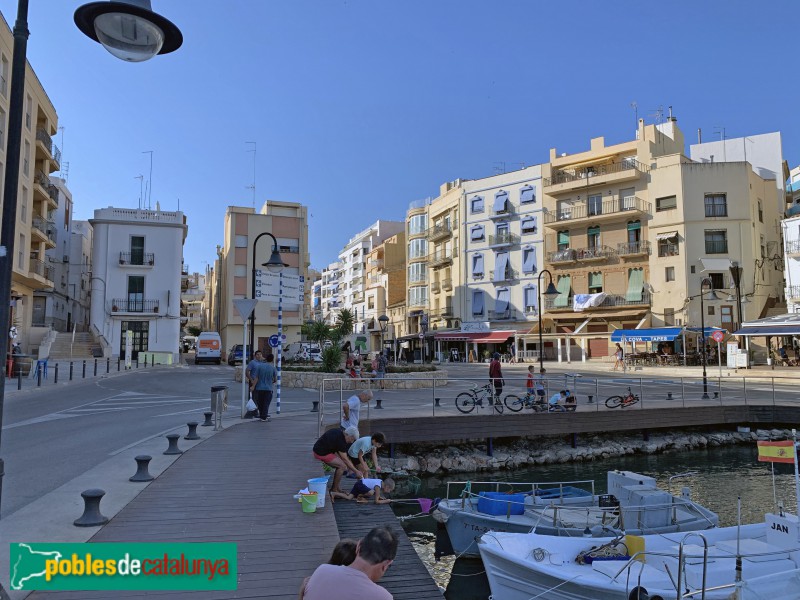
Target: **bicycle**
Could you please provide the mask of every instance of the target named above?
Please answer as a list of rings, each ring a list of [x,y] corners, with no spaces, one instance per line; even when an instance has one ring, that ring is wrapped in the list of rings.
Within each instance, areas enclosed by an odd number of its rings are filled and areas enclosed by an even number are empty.
[[[627,387],[627,396],[622,396],[618,395],[607,398],[605,402],[606,407],[611,408],[618,408],[616,407],[624,408],[639,402],[640,400],[639,396],[632,393],[631,388]]]
[[[542,396],[538,396],[529,392],[522,397],[512,394],[506,395],[503,401],[506,408],[513,412],[518,412],[525,408],[531,409],[535,412],[546,412],[548,409],[546,399]]]
[[[489,405],[501,415],[503,411],[503,404],[500,400],[499,396],[495,397],[493,385],[490,383],[480,387],[475,387],[471,390],[458,394],[455,399],[456,408],[461,412],[467,414],[473,411],[476,406],[483,408],[483,400],[489,398]]]

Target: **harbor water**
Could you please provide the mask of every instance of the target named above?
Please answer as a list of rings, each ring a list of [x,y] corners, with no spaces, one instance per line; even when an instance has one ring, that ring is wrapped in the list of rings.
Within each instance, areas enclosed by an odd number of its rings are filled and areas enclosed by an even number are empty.
[[[758,462],[755,443],[751,446],[738,446],[653,455],[634,455],[601,461],[539,466],[518,470],[492,473],[459,474],[451,476],[423,478],[421,489],[416,493],[406,488],[400,488],[395,496],[409,499],[445,497],[447,481],[526,481],[530,482],[594,480],[596,493],[606,493],[606,472],[615,469],[633,471],[656,478],[660,487],[666,490],[671,476],[689,472],[697,474],[672,480],[671,492],[679,495],[681,487],[688,486],[692,489],[692,499],[719,514],[721,526],[735,525],[737,521],[737,498],[741,496],[741,520],[743,524],[761,521],[765,513],[774,510],[778,502],[794,513],[796,507],[793,466],[789,464],[774,464],[774,490],[771,463]],[[394,505],[395,513],[403,519],[402,524],[420,556],[439,585],[446,590],[445,597],[449,600],[486,600],[491,593],[480,559],[458,559],[452,555],[436,557],[447,546],[446,533],[431,517],[417,517],[421,510],[418,503],[403,502]]]

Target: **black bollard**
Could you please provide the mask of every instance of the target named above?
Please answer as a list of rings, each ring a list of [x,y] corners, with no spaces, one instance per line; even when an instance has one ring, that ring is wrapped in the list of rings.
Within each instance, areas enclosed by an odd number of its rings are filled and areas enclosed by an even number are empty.
[[[122,359],[118,358],[118,373],[121,369],[121,360]]]
[[[105,495],[105,491],[100,489],[89,489],[81,493],[85,504],[83,515],[78,519],[74,521],[74,525],[80,527],[90,527],[103,525],[110,520],[101,514],[99,506],[102,498]]]
[[[72,381],[73,379],[73,363],[74,362],[70,361],[69,368],[69,381]]]
[[[376,409],[381,409],[383,408],[381,404],[382,401],[381,398],[376,398]]]
[[[42,377],[43,365],[37,362],[37,387],[41,387],[41,381]]]
[[[57,384],[58,382],[58,372],[59,368],[58,363],[55,364],[54,375],[54,383]]]
[[[148,364],[148,358],[146,354],[145,353],[144,368],[147,368]]]
[[[21,390],[22,386],[22,372],[21,368],[18,368],[17,379],[18,379],[17,383],[17,387],[18,391]]]
[[[714,398],[717,399],[719,398],[719,393],[720,392],[716,391],[712,393],[714,393]]]
[[[319,401],[317,400],[313,400],[312,403],[312,410],[311,408],[310,412],[319,412],[319,407],[318,409]]]
[[[577,447],[577,434],[573,432],[573,433],[570,434],[571,438],[571,446],[573,449]]]
[[[671,400],[673,399],[672,392],[667,392],[667,400]]]
[[[97,376],[97,372],[98,362],[96,358],[94,360],[94,371],[93,375],[96,377]]]
[[[588,395],[588,403],[591,404],[593,403],[593,395]]]
[[[435,407],[440,407],[440,399],[439,397],[435,397]]]
[[[140,368],[139,367],[139,360],[137,356],[136,363],[136,369]]]
[[[148,455],[140,455],[135,457],[135,460],[137,464],[137,470],[134,476],[130,477],[128,481],[135,482],[144,482],[151,481],[155,478],[149,473],[149,463],[152,457]]]
[[[107,363],[106,367],[107,367],[106,373],[108,374],[110,371],[110,358],[107,358]]]
[[[208,411],[203,413],[205,418],[205,420],[202,424],[203,427],[213,426],[212,415],[213,417],[213,412]]]
[[[169,443],[168,448],[163,454],[166,455],[176,455],[184,453],[178,447],[179,434],[169,434],[165,436],[167,437]]]
[[[186,440],[196,440],[201,439],[196,430],[198,426],[198,422],[187,422],[188,430],[188,434],[183,438]]]
[[[86,376],[86,360],[83,360],[82,363],[82,378],[85,378]]]

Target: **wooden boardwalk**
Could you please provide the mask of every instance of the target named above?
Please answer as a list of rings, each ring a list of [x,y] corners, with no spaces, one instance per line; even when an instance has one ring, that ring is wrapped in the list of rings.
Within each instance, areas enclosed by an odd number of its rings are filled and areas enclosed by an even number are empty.
[[[182,456],[94,535],[90,542],[236,542],[238,547],[238,589],[234,591],[204,592],[87,592],[35,592],[29,598],[81,599],[166,598],[213,600],[241,598],[296,598],[302,581],[320,564],[326,562],[339,538],[334,513],[329,504],[315,513],[303,514],[299,503],[292,496],[307,484],[307,479],[321,475],[320,464],[311,456],[311,448],[316,438],[316,419],[310,415],[287,418],[274,418],[270,423],[246,422],[219,433]]]
[[[375,526],[390,525],[399,539],[398,552],[393,563],[379,583],[391,593],[395,600],[411,600],[442,599],[443,595],[425,567],[402,528],[389,505],[359,504],[354,501],[338,500],[334,505],[337,525],[340,537],[358,539],[362,537]],[[348,487],[350,480],[343,484],[343,490]]]

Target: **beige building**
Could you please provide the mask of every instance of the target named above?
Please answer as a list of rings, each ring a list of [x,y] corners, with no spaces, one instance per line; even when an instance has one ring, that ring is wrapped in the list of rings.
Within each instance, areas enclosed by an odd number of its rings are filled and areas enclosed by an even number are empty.
[[[276,237],[281,257],[288,266],[284,269],[283,274],[307,276],[310,260],[308,252],[308,231],[307,208],[298,203],[268,200],[257,214],[252,208],[230,206],[227,210],[224,223],[224,244],[218,248],[218,257],[209,283],[211,308],[211,329],[219,330],[226,353],[234,344],[242,344],[242,319],[235,310],[233,300],[251,297],[253,270],[253,244],[260,234],[267,232]],[[278,305],[261,300],[256,307],[255,346],[260,349],[268,349],[268,337],[278,332]],[[308,310],[301,303],[293,304],[287,303],[283,311],[283,324],[284,344],[301,341],[300,329]],[[256,250],[255,268],[263,269],[262,264],[268,260],[273,246],[272,238],[264,234],[259,240]]]
[[[405,234],[401,232],[386,240],[366,255],[365,299],[366,309],[365,315],[366,329],[370,337],[368,347],[372,352],[381,348],[381,330],[379,317],[385,315],[389,317],[389,306],[395,307],[399,304],[405,305],[405,265]],[[397,324],[390,318],[384,334],[384,342],[395,339]]]
[[[31,66],[27,64],[26,69],[23,111],[20,171],[17,203],[12,278],[10,323],[15,327],[24,353],[37,347],[48,328],[31,328],[34,290],[54,287],[53,268],[47,263],[45,254],[47,250],[55,247],[54,224],[51,215],[58,207],[58,190],[50,183],[49,174],[60,170],[60,152],[50,137],[57,133],[58,123],[56,111]],[[0,170],[5,176],[10,83],[13,36],[4,20],[0,26]]]

